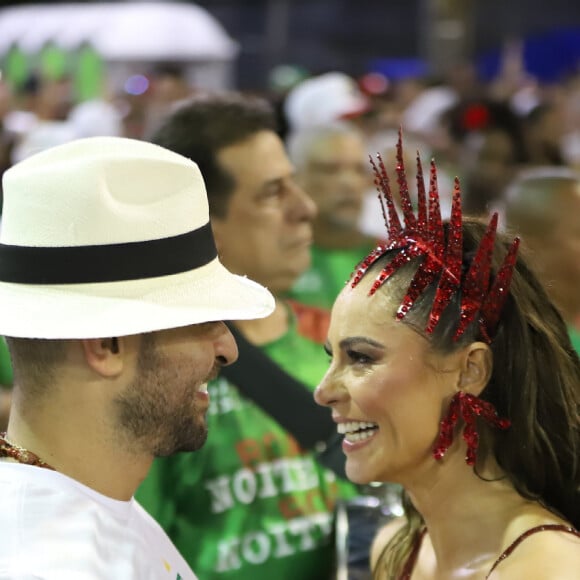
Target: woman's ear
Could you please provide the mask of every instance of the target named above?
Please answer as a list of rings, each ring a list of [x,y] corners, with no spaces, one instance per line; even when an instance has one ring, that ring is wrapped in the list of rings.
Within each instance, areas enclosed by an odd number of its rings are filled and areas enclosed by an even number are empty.
[[[111,337],[113,338],[84,339],[81,342],[86,361],[89,367],[102,376],[108,378],[115,378],[122,372],[124,362],[125,346],[123,338]]]
[[[475,396],[479,396],[489,381],[491,377],[493,365],[493,356],[491,350],[488,345],[482,342],[474,342],[467,346],[463,351],[463,357],[459,385],[460,389]]]

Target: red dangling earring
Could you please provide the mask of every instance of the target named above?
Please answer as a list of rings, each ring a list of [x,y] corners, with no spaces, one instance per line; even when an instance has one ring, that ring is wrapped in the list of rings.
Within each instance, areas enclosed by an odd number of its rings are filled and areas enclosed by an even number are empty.
[[[461,415],[465,424],[463,431],[463,438],[466,442],[468,448],[465,462],[469,465],[474,465],[479,441],[476,424],[476,417],[481,416],[489,424],[503,430],[509,429],[511,423],[508,419],[499,417],[495,407],[490,403],[470,394],[458,391],[451,400],[448,412],[441,422],[437,443],[433,451],[433,455],[436,460],[441,460],[453,442],[454,430]]]

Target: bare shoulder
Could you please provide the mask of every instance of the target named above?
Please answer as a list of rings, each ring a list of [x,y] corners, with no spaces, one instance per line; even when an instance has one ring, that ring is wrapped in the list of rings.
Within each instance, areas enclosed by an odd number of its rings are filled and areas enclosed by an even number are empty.
[[[384,526],[380,528],[372,542],[370,556],[371,569],[374,569],[383,551],[388,543],[393,537],[403,526],[406,520],[403,517],[392,520]]]
[[[513,580],[535,578],[562,580],[578,580],[580,568],[580,537],[562,531],[550,531],[530,535],[514,550],[512,554],[499,564],[490,576],[488,580],[501,580],[508,579]]]

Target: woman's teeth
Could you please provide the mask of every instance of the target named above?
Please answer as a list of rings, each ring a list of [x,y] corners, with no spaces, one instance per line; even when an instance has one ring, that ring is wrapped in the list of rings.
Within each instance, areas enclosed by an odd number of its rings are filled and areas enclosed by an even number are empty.
[[[350,421],[352,422],[340,423],[336,426],[339,434],[344,434],[347,441],[352,442],[356,442],[368,439],[379,429],[377,423],[358,421]]]

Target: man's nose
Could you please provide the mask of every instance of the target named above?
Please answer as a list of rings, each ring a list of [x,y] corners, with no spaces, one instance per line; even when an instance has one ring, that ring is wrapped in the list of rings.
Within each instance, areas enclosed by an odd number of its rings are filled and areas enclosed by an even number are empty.
[[[231,332],[224,322],[220,322],[220,329],[214,341],[215,357],[221,366],[226,366],[235,362],[238,358],[238,348],[235,340]]]

